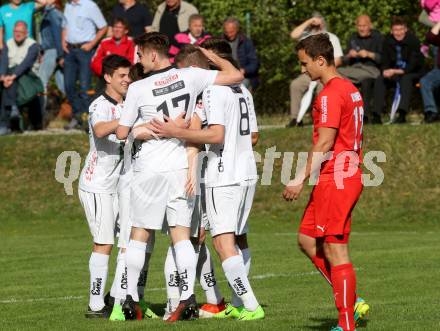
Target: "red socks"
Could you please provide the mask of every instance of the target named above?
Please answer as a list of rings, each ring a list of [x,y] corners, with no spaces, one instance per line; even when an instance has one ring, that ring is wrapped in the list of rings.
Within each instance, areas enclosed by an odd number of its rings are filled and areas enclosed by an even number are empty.
[[[325,257],[323,251],[324,250],[318,250],[316,256],[312,257],[312,261],[316,268],[320,271],[323,276],[332,287],[331,273],[331,269],[330,265],[328,261]]]
[[[336,307],[339,313],[339,321],[338,325],[343,328],[344,331],[351,331],[355,330],[354,311],[354,307],[356,294],[356,277],[355,272],[351,263],[347,264],[339,265],[331,268],[331,282],[333,285],[333,289]]]

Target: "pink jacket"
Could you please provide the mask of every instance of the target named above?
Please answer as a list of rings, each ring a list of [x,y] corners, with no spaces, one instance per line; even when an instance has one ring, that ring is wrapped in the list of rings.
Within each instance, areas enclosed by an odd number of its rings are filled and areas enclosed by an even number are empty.
[[[186,44],[190,44],[191,40],[189,36],[189,31],[179,33],[175,35],[175,39],[178,45],[178,47],[173,45],[170,47],[169,53],[172,57],[176,56],[179,52],[181,47]],[[199,45],[212,36],[206,33],[203,33],[196,41],[194,44]]]
[[[428,14],[430,20],[434,22],[439,22],[440,20],[440,0],[422,0],[420,1],[422,9],[425,9]]]

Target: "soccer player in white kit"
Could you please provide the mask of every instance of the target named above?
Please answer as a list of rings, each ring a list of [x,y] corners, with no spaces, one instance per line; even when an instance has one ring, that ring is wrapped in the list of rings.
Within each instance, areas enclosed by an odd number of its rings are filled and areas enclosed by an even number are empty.
[[[122,111],[123,98],[127,91],[130,81],[128,74],[131,64],[127,59],[116,55],[110,55],[103,60],[103,72],[106,85],[105,92],[93,101],[89,108],[89,132],[90,149],[80,176],[79,187],[79,197],[85,212],[94,243],[93,250],[89,261],[90,277],[90,298],[86,318],[108,318],[111,312],[104,302],[104,294],[108,271],[108,262],[112,247],[114,243],[115,227],[118,211],[117,187],[122,164],[121,142],[116,138],[115,131],[119,123],[119,118]]]
[[[207,178],[205,182],[207,211],[214,246],[222,262],[222,266],[229,283],[237,296],[243,303],[238,315],[238,320],[255,320],[264,318],[264,311],[256,299],[249,282],[243,258],[239,253],[236,244],[236,236],[241,236],[247,232],[247,220],[252,204],[257,178],[256,166],[252,148],[251,131],[255,131],[256,123],[255,113],[249,98],[250,94],[242,85],[232,85],[230,86],[211,86],[203,92],[203,102],[208,124],[208,130],[195,130],[178,127],[171,119],[167,122],[152,121],[155,133],[164,137],[173,137],[197,144],[210,144],[208,156]],[[231,52],[227,52],[231,62],[233,62]]]
[[[131,190],[131,216],[132,226],[131,235],[126,254],[127,270],[127,297],[123,307],[127,317],[135,314],[135,309],[138,298],[136,287],[140,271],[143,265],[148,238],[153,231],[161,229],[165,215],[175,252],[181,288],[180,304],[167,321],[173,322],[186,317],[191,318],[198,316],[194,293],[194,286],[196,270],[196,261],[195,252],[189,238],[192,204],[185,191],[185,185],[188,173],[188,161],[184,143],[176,139],[155,139],[151,135],[151,139],[143,142],[134,161],[134,177]],[[184,111],[190,119],[195,105],[196,98],[208,85],[239,83],[244,76],[228,62],[219,58],[211,52],[205,51],[206,54],[222,71],[212,71],[193,68],[179,69],[170,66],[168,55],[169,40],[163,33],[151,32],[143,35],[136,40],[139,48],[138,55],[148,77],[131,85],[128,91],[125,103],[125,109],[116,132],[118,139],[126,139],[138,116],[145,124],[156,118],[175,118]]]

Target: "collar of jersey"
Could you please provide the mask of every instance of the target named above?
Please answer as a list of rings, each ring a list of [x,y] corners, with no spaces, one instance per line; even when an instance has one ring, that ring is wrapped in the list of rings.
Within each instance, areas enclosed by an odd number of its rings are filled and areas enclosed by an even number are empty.
[[[171,65],[169,66],[159,70],[149,72],[146,76],[146,77],[150,77],[154,75],[162,73],[170,70],[176,68],[176,66],[175,65]]]
[[[116,106],[118,103],[117,101],[104,92],[102,94],[104,98],[105,98],[111,103]]]

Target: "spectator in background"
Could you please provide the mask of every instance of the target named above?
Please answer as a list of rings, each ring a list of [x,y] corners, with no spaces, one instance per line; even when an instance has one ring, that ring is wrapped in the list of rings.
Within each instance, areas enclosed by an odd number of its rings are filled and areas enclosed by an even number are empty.
[[[179,0],[166,0],[158,6],[153,20],[152,27],[152,31],[158,31],[167,35],[171,45],[178,46],[174,36],[180,32],[187,31],[189,27],[188,23],[189,21],[189,17],[194,14],[198,14],[197,8],[185,1]]]
[[[223,24],[223,38],[228,41],[231,46],[233,58],[238,62],[241,68],[240,71],[244,74],[245,78],[243,84],[251,91],[257,87],[259,82],[258,72],[259,66],[256,50],[251,39],[247,38],[240,30],[240,23],[236,18],[230,17],[225,20]]]
[[[385,110],[386,90],[391,87],[400,87],[400,99],[397,110],[398,116],[395,122],[400,123],[406,122],[406,115],[409,109],[412,91],[415,84],[423,74],[424,57],[420,51],[420,41],[413,33],[409,32],[405,22],[400,16],[393,19],[391,26],[391,32],[384,40],[382,57],[381,74],[375,81],[374,94],[374,113],[380,114]]]
[[[102,74],[102,62],[105,57],[109,55],[114,54],[122,56],[129,60],[132,65],[135,61],[135,46],[134,42],[132,38],[128,36],[129,30],[128,22],[122,18],[114,18],[112,29],[113,33],[111,38],[107,38],[102,40],[97,49],[91,61],[91,68],[94,74],[101,78]]]
[[[88,111],[90,100],[88,93],[91,85],[91,74],[90,65],[91,59],[94,53],[93,50],[101,39],[105,36],[107,25],[102,13],[96,4],[90,0],[69,0],[65,8],[64,14],[66,21],[63,32],[63,48],[65,52],[64,65],[64,70],[65,86],[67,98],[72,107],[73,112],[73,116],[69,124],[65,126],[65,129],[72,129],[76,127],[80,127],[82,123],[86,124],[85,118],[82,118],[82,114]],[[79,91],[76,86],[77,80],[79,80]]]
[[[45,6],[46,2],[45,0],[39,0],[23,3],[22,0],[12,0],[8,3],[0,7],[0,49],[2,49],[5,42],[13,38],[13,30],[16,22],[21,21],[25,22],[28,28],[29,33],[28,34],[32,37],[32,17],[35,11]]]
[[[194,44],[199,45],[207,39],[212,37],[204,31],[204,17],[198,14],[194,14],[189,17],[189,28],[187,31],[176,34],[174,38],[177,46],[171,45],[169,53],[173,58],[185,44]]]
[[[33,39],[29,37],[27,23],[23,21],[17,21],[14,26],[13,31],[13,37],[6,42],[2,51],[0,63],[0,80],[3,85],[0,122],[0,134],[7,134],[12,121],[18,121],[20,117],[17,100],[18,80],[23,76],[31,72],[36,73],[38,65],[37,61],[39,53],[39,46]],[[32,109],[29,115],[31,122],[35,129],[41,129],[42,125],[41,109]],[[36,97],[36,94],[31,97]]]
[[[372,29],[372,25],[370,17],[366,15],[361,15],[356,20],[356,24],[357,32],[352,34],[348,42],[346,54],[343,58],[343,66],[338,69],[339,73],[349,79],[355,84],[359,84],[363,95],[365,114],[369,114],[370,121],[375,124],[381,124],[381,119],[380,114],[369,113],[370,105],[372,98],[375,79],[380,75],[380,71],[379,66],[381,62],[381,55],[382,51],[383,37],[379,31]],[[365,116],[363,121],[367,122],[367,116]]]
[[[328,32],[326,27],[326,23],[321,14],[315,12],[311,18],[305,21],[294,29],[292,31],[290,35],[293,40],[299,41],[311,35],[315,34],[324,33],[328,34],[329,38],[334,50],[334,54],[335,66],[338,67],[342,64],[343,51],[338,37],[332,33]],[[302,121],[297,122],[297,118],[299,113],[302,98],[309,88],[311,81],[310,77],[303,73],[301,73],[298,77],[293,80],[290,85],[290,111],[291,119],[287,126],[288,127],[302,126]],[[322,90],[322,84],[318,82],[317,87],[317,94]],[[302,68],[301,72],[303,72]]]
[[[424,76],[422,78],[420,82],[421,88],[421,92],[423,99],[425,115],[425,123],[431,123],[437,121],[440,119],[436,103],[435,90],[438,94],[440,86],[440,51],[437,55],[437,67],[433,69]],[[440,22],[438,22],[428,33],[426,37],[427,41],[436,46],[440,48]]]
[[[47,4],[44,9],[40,27],[41,41],[41,46],[43,53],[43,57],[40,66],[38,74],[44,86],[45,92],[47,92],[47,87],[51,76],[55,71],[55,79],[58,89],[65,95],[64,80],[63,74],[59,63],[64,59],[64,51],[62,47],[62,27],[65,20],[62,11],[62,5],[61,0],[46,0]],[[46,107],[47,98],[45,95],[42,105],[43,113]]]
[[[111,25],[113,26],[116,18],[124,18],[128,22],[129,30],[128,35],[135,38],[151,30],[152,20],[152,16],[149,8],[145,5],[141,4],[134,0],[119,0],[119,3],[113,7],[111,15]],[[108,36],[111,37],[112,35],[112,28],[110,27],[108,32]]]

